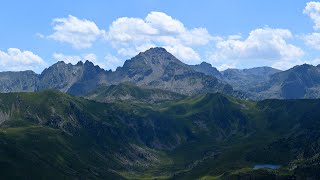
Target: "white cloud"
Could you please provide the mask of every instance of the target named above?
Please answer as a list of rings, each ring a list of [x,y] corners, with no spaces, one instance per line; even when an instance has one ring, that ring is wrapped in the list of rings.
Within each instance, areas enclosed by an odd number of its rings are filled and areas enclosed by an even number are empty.
[[[318,30],[320,30],[320,2],[316,2],[312,1],[307,3],[303,13],[307,15],[313,20],[314,24],[313,28],[317,31]],[[304,42],[306,45],[317,50],[320,50],[320,33],[316,32],[312,32],[314,33],[305,34],[300,36],[300,37]],[[312,63],[312,62],[313,61],[309,62]]]
[[[155,28],[156,29],[162,32],[173,33],[184,33],[186,30],[183,24],[178,20],[174,19],[166,14],[162,12],[150,12],[145,19],[146,24],[148,24]]]
[[[144,22],[144,20],[137,18],[132,18],[124,17],[122,18],[118,18],[117,20],[113,21],[106,36],[106,38],[116,44],[128,45],[127,44],[127,43],[134,42],[144,42],[149,40],[150,38],[149,36],[153,35],[158,34],[158,33],[157,29],[155,29],[148,24]]]
[[[242,36],[239,34],[235,35],[232,35],[228,36],[228,39],[231,40],[238,40],[242,39]]]
[[[301,58],[304,54],[303,50],[298,47],[291,44],[286,41],[294,37],[289,30],[285,29],[274,29],[266,27],[267,28],[262,28],[251,31],[248,37],[242,41],[239,37],[226,39],[218,41],[214,50],[208,57],[212,62],[219,63],[228,64],[236,62],[238,63],[242,63],[247,60],[253,60],[260,61],[264,63],[268,63],[272,65],[274,63],[278,63],[281,61],[294,61],[299,58]]]
[[[222,71],[228,69],[236,68],[234,64],[232,63],[230,64],[222,64],[217,67],[216,68],[220,71]]]
[[[137,45],[134,47],[123,47],[118,49],[117,53],[122,55],[125,56],[131,56],[129,57],[137,55],[138,52],[143,52],[151,48],[156,47],[156,45],[151,43],[144,43],[146,44]]]
[[[298,65],[305,63],[308,63],[300,60],[292,60],[290,61],[277,61],[272,64],[271,67],[282,70],[286,70],[295,66]],[[309,64],[311,63],[309,62],[308,62]]]
[[[279,69],[284,69],[284,70],[295,66],[298,65],[306,64],[310,64],[316,66],[320,64],[320,58],[316,58],[314,59],[308,60],[304,60],[288,61],[283,61],[273,64],[273,66],[271,67]]]
[[[190,64],[194,64],[196,62],[201,60],[200,56],[191,48],[186,46],[180,45],[179,44],[175,46],[164,46],[165,49],[169,52],[170,52],[178,57],[179,57],[184,60],[185,63]]]
[[[312,34],[303,35],[302,38],[304,40],[305,44],[315,49],[320,50],[320,33],[310,33]]]
[[[99,29],[95,23],[91,21],[83,19],[80,19],[71,15],[70,15],[66,18],[57,18],[53,20],[53,28],[55,31],[54,33],[48,36],[48,38],[61,42],[71,44],[74,48],[78,49],[82,49],[91,47],[94,41],[96,41],[98,37],[104,34],[104,31]]]
[[[307,15],[313,20],[314,24],[315,24],[313,28],[316,30],[319,30],[320,28],[320,2],[316,2],[312,1],[307,3],[305,8],[303,12],[303,13]]]
[[[42,70],[46,65],[46,64],[42,58],[30,51],[23,51],[19,49],[15,48],[10,48],[6,51],[8,52],[0,51],[0,70],[3,71],[13,71],[32,70],[38,72]]]
[[[205,28],[199,28],[187,29],[183,23],[162,12],[150,12],[145,19],[124,17],[117,19],[110,24],[109,30],[106,34],[106,39],[112,43],[113,47],[115,47],[120,55],[131,56],[135,55],[139,52],[144,51],[151,47],[160,46],[164,47],[171,53],[183,61],[190,63],[198,63],[200,60],[200,55],[194,51],[193,47],[206,45],[214,39]]]
[[[320,64],[320,58],[315,58],[317,59],[314,59],[309,62],[308,63],[316,66]]]
[[[105,67],[107,68],[104,68],[108,70],[110,69],[114,71],[115,69],[116,71],[116,68],[121,66],[123,65],[123,61],[116,57],[110,54],[108,54],[104,57],[105,61]]]

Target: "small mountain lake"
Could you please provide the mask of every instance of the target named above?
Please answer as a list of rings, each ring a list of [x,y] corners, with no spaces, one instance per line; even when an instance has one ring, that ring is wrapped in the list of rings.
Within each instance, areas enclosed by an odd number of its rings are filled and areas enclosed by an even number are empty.
[[[259,164],[257,165],[256,165],[252,168],[255,169],[277,169],[281,168],[281,165],[277,165],[267,164]]]

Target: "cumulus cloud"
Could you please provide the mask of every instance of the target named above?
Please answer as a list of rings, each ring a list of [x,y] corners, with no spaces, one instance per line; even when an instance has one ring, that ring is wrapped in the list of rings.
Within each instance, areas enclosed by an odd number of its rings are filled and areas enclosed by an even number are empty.
[[[175,46],[164,46],[165,49],[169,52],[184,60],[185,63],[189,64],[193,64],[202,59],[200,57],[192,48],[188,47],[178,44]]]
[[[223,70],[236,68],[235,64],[233,63],[229,63],[227,64],[222,64],[216,67],[219,71],[223,71]]]
[[[303,12],[303,13],[307,15],[312,19],[314,23],[314,27],[312,27],[316,30],[319,30],[320,28],[320,2],[316,2],[312,1],[307,3],[305,8]]]
[[[314,59],[309,62],[308,63],[316,66],[320,64],[320,58],[316,58]]]
[[[17,48],[10,48],[6,51],[8,52],[0,51],[0,70],[3,71],[13,71],[32,70],[38,72],[42,70],[46,65],[45,61],[42,58],[30,51],[23,51]]]
[[[285,29],[274,29],[266,27],[265,28],[261,28],[251,31],[248,37],[244,40],[238,39],[241,37],[234,37],[221,40],[217,42],[214,51],[209,55],[209,59],[213,62],[218,62],[222,61],[226,64],[225,62],[242,62],[247,60],[266,61],[263,63],[268,63],[272,65],[274,63],[278,63],[281,61],[292,61],[303,56],[304,54],[303,50],[298,47],[291,44],[286,41],[294,37],[289,30]]]
[[[162,12],[150,12],[144,19],[123,17],[119,18],[112,22],[106,35],[106,39],[112,43],[113,47],[117,48],[119,54],[127,56],[131,56],[135,55],[139,52],[144,51],[152,47],[157,46],[165,47],[168,51],[176,56],[183,61],[190,63],[196,63],[200,60],[200,56],[192,47],[206,45],[214,39],[205,28],[196,28],[190,29],[186,28],[182,22]]]
[[[96,41],[100,36],[104,34],[104,31],[99,29],[97,25],[93,22],[85,19],[80,19],[74,16],[70,15],[66,18],[57,18],[53,20],[53,28],[55,32],[52,34],[48,36],[48,38],[61,42],[71,44],[74,48],[78,49],[82,49],[91,47],[94,41]]]
[[[303,13],[307,15],[313,20],[314,24],[313,28],[315,29],[313,30],[319,30],[320,28],[320,2],[316,2],[312,1],[307,3]],[[301,36],[301,38],[305,43],[308,46],[315,49],[320,50],[320,33],[315,32],[313,33],[306,34]]]
[[[107,68],[104,68],[108,70],[110,69],[114,71],[115,69],[116,71],[116,68],[121,66],[123,65],[123,61],[118,58],[117,57],[110,54],[108,54],[104,57],[105,63],[105,67]]]
[[[303,35],[302,38],[304,40],[305,44],[315,49],[320,50],[320,33],[310,33],[312,34]]]
[[[111,23],[108,30],[99,29],[97,25],[93,22],[85,19],[80,19],[70,15],[65,18],[57,18],[53,20],[53,28],[55,32],[47,37],[63,43],[68,43],[77,49],[89,48],[98,38],[103,38],[112,45],[118,56],[130,57],[153,47],[160,46],[165,48],[171,53],[184,62],[190,64],[196,64],[202,61],[200,54],[194,49],[199,49],[204,46],[210,47],[215,46],[206,55],[207,60],[222,69],[229,67],[237,67],[245,61],[247,63],[255,61],[257,65],[269,65],[283,69],[287,65],[297,62],[304,54],[303,50],[288,41],[294,37],[288,29],[275,29],[267,27],[252,30],[246,38],[241,34],[237,34],[224,37],[213,36],[203,27],[188,28],[180,21],[162,12],[150,12],[146,17],[142,18],[126,17],[118,18]],[[124,62],[111,54],[107,54],[103,61],[98,61],[96,57],[91,57],[93,62],[106,69],[114,69]],[[304,13],[310,16],[315,22],[315,29],[320,29],[320,13],[319,3],[315,2],[309,2],[305,8]],[[71,56],[60,54],[54,54],[55,59],[58,59],[73,63],[86,59],[85,55]],[[318,48],[317,44],[320,42],[320,33],[312,33],[314,34],[304,35],[304,39],[308,45]],[[42,38],[42,34],[38,34],[38,37]]]
[[[272,67],[279,69],[287,69],[293,67],[297,65],[306,64],[310,64],[316,66],[320,64],[320,58],[314,58],[316,59],[306,60],[300,60],[298,59],[294,61],[284,61],[278,62],[274,64],[273,65]]]

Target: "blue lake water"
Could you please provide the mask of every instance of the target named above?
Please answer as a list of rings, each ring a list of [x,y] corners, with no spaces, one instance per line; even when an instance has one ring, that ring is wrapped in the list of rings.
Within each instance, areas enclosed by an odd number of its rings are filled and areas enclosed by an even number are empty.
[[[259,165],[255,165],[253,169],[278,169],[282,167],[279,165],[265,164],[257,164]]]

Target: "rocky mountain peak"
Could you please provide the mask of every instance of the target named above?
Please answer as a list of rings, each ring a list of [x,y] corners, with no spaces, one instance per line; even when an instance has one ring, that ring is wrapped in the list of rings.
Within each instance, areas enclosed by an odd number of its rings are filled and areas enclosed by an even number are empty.
[[[304,72],[309,70],[310,69],[314,69],[315,67],[315,66],[307,64],[304,64],[296,66],[293,68],[292,69],[299,72]]]
[[[144,52],[138,54],[138,55],[131,59],[133,61],[142,61],[142,60],[147,64],[160,64],[162,65],[167,64],[171,62],[176,62],[181,63],[177,58],[170,53],[165,50],[164,48],[156,47],[157,48],[152,48]]]
[[[219,78],[220,78],[221,74],[218,70],[209,63],[205,62],[203,62],[200,64],[192,66],[195,71],[203,73],[207,75],[213,76]]]
[[[86,60],[84,64],[84,66],[88,66],[91,67],[89,66],[93,67],[96,65],[92,64],[94,63],[88,60]]]
[[[75,65],[78,66],[83,66],[83,63],[84,62],[80,61]]]
[[[213,66],[209,63],[205,62],[201,62],[199,65],[199,66],[204,67],[212,68],[211,67]]]

